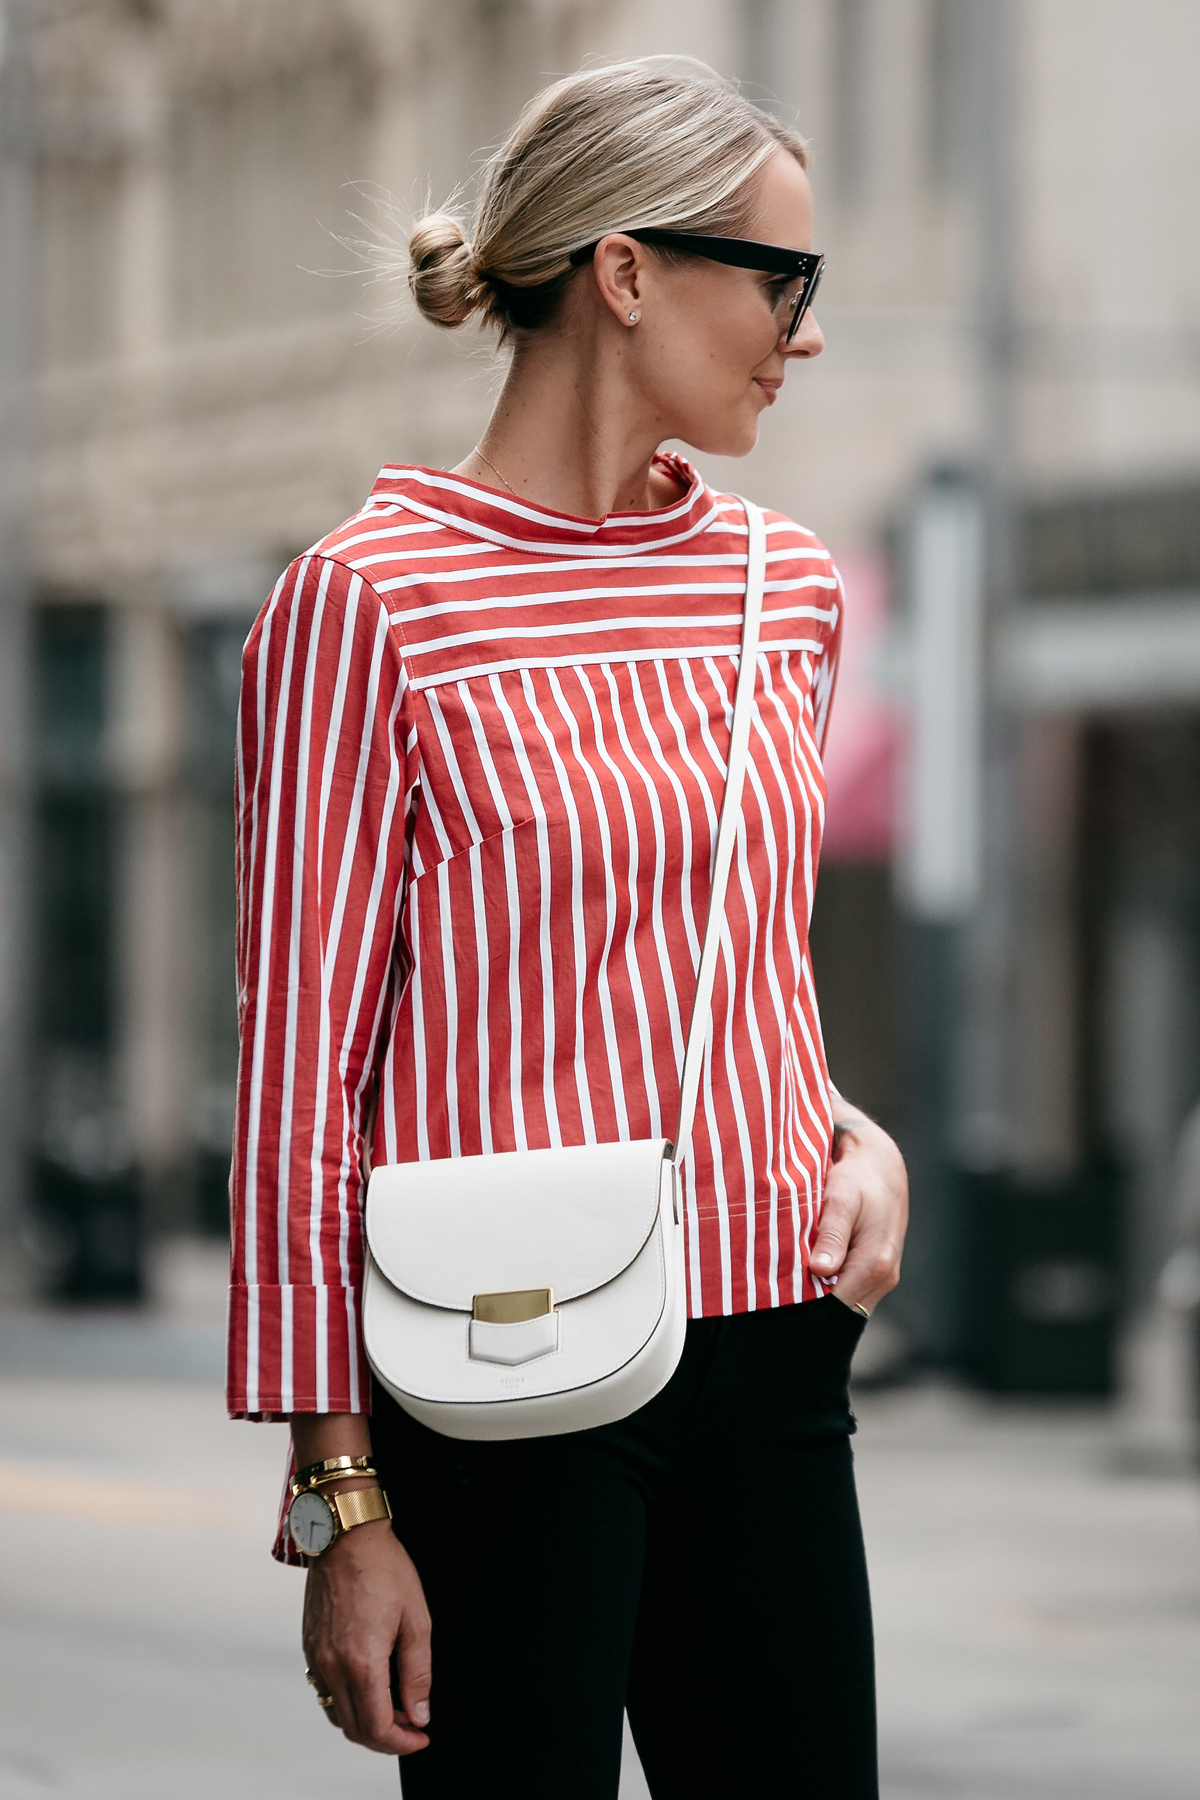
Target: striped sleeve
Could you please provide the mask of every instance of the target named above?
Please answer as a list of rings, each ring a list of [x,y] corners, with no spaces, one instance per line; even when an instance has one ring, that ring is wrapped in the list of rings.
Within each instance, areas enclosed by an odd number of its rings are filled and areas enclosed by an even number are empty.
[[[816,659],[812,679],[812,690],[817,750],[823,754],[837,681],[843,632],[845,605],[845,591],[840,573],[826,554],[829,574],[836,584],[836,602],[831,620],[823,628],[824,645]]]
[[[363,1128],[372,1100],[381,1035],[407,964],[397,952],[416,770],[415,734],[404,656],[375,589],[337,561],[310,555],[291,565],[258,618],[244,651],[237,761],[238,996],[240,1055],[232,1181],[232,1261],[227,1404],[235,1417],[266,1419],[294,1412],[364,1412],[370,1403],[359,1323],[362,1262]]]

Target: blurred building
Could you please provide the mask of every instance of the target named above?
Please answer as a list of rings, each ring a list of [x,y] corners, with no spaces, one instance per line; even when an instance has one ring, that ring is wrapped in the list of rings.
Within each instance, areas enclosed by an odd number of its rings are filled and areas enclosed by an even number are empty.
[[[381,332],[347,246],[383,189],[405,207],[448,195],[537,85],[589,57],[667,52],[698,55],[795,117],[813,142],[827,353],[768,418],[751,465],[706,470],[811,523],[846,563],[853,668],[834,727],[830,839],[815,937],[832,1064],[842,1087],[909,1133],[929,1094],[912,1084],[905,917],[922,908],[891,870],[907,834],[901,747],[906,699],[903,548],[931,470],[1005,468],[1014,521],[1011,591],[981,626],[987,702],[1003,716],[1000,788],[981,777],[979,879],[934,920],[961,948],[999,878],[1006,889],[1000,975],[923,997],[952,1074],[936,1156],[1011,1163],[1032,1177],[1066,1174],[1112,1143],[1135,1171],[1132,1288],[1142,1291],[1166,1237],[1165,1174],[1179,1120],[1200,1084],[1200,243],[1188,227],[1200,168],[1200,12],[1179,0],[404,0],[34,0],[10,10],[9,54],[25,17],[32,78],[34,388],[29,555],[35,598],[29,683],[35,748],[30,1120],[43,1157],[93,1182],[140,1170],[159,1226],[220,1229],[234,1076],[230,788],[238,655],[248,625],[281,564],[356,507],[385,459],[455,462],[475,440],[495,384],[490,360],[409,320]],[[1008,155],[1007,211],[980,175],[980,5],[1013,29],[999,97]],[[971,1007],[1002,1046],[983,1121],[953,1080]],[[996,445],[996,368],[987,371],[989,293],[1006,293],[1008,444]],[[955,1274],[926,1257],[926,1286]]]

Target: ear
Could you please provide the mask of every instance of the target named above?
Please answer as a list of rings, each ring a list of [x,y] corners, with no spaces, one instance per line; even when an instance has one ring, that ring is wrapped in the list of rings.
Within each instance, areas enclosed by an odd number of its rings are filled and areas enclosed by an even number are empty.
[[[641,314],[647,282],[646,254],[643,246],[634,239],[622,234],[611,234],[599,240],[593,258],[593,273],[599,295],[619,323],[628,327],[631,313]]]

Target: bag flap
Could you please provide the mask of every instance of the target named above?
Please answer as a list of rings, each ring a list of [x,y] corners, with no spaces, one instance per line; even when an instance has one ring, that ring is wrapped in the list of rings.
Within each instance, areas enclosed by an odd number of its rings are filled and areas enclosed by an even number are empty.
[[[663,1178],[672,1179],[665,1140],[639,1141],[502,1153],[380,1166],[371,1173],[366,1204],[366,1233],[371,1255],[388,1281],[414,1300],[470,1313],[475,1294],[550,1287],[556,1303],[576,1298],[608,1283],[632,1263],[655,1227]]]

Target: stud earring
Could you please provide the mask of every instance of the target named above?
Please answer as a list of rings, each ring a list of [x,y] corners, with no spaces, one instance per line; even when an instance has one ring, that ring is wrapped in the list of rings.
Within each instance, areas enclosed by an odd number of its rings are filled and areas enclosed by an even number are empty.
[[[628,316],[630,323],[635,323],[638,321],[639,315],[637,311],[631,311]]]

